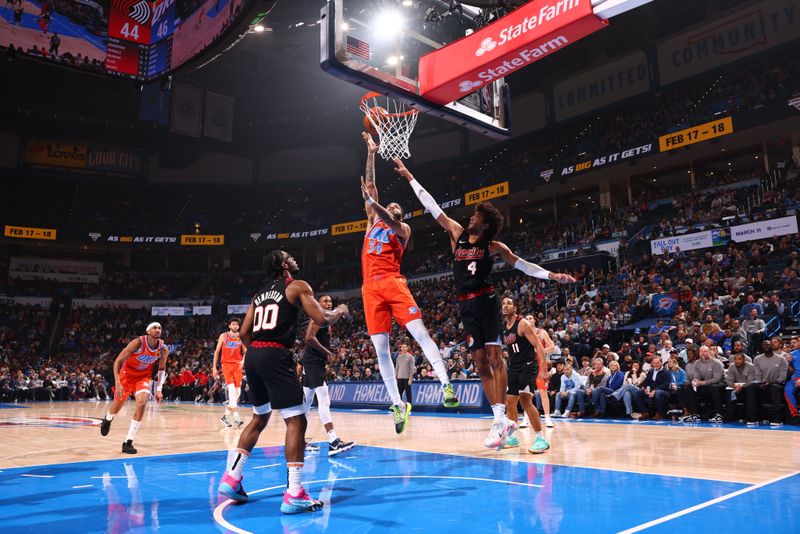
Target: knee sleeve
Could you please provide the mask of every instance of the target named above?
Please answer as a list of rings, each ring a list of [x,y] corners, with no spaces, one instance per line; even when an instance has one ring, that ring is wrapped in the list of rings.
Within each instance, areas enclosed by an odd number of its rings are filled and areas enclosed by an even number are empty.
[[[318,401],[318,408],[320,421],[324,424],[332,423],[332,418],[330,408],[330,399],[327,385],[316,388],[315,389]]]

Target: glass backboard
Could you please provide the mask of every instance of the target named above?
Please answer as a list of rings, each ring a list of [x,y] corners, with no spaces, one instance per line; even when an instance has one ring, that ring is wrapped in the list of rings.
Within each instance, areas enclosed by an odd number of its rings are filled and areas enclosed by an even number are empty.
[[[509,137],[509,90],[502,78],[448,105],[439,105],[420,96],[418,76],[420,58],[476,30],[481,24],[479,10],[447,1],[431,0],[328,0],[321,17],[321,65],[324,70],[344,80],[362,87],[367,91],[374,91],[395,98],[420,111],[433,115],[495,138]]]

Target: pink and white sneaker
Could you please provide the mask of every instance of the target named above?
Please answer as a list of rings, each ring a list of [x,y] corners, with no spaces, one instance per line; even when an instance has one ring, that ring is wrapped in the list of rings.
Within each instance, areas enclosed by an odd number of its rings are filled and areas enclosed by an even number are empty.
[[[508,425],[504,422],[500,422],[496,423],[493,423],[488,435],[484,441],[485,448],[492,448],[498,450],[502,449],[508,430]]]
[[[312,498],[306,493],[305,489],[301,487],[300,493],[291,496],[288,490],[284,491],[283,500],[280,509],[283,514],[295,514],[320,510],[323,506],[322,502]]]
[[[246,502],[249,498],[242,486],[241,479],[238,480],[226,472],[222,479],[218,488],[218,493],[228,498],[238,502]]]

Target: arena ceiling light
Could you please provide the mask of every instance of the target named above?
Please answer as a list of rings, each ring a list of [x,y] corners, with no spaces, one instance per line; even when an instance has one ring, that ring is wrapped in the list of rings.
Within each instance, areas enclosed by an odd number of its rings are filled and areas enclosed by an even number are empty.
[[[374,20],[372,27],[373,31],[378,38],[387,40],[395,38],[402,30],[405,24],[405,19],[400,12],[393,10],[380,11]]]

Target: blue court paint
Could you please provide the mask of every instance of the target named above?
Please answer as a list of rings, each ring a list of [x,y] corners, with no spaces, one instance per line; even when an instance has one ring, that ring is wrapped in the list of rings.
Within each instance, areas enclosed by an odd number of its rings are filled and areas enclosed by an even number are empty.
[[[27,406],[16,404],[0,403],[0,409],[4,409],[23,408],[29,408],[29,406]]]
[[[363,446],[356,447],[345,457],[327,458],[325,443],[318,454],[306,456],[304,480],[310,493],[327,503],[323,511],[299,516],[282,516],[278,510],[286,478],[281,447],[256,448],[245,469],[244,487],[252,496],[250,503],[222,507],[216,491],[226,461],[227,451],[123,459],[9,469],[0,472],[0,525],[14,532],[98,532],[102,531],[219,532],[225,529],[214,520],[214,510],[220,508],[221,517],[237,529],[255,532],[466,532],[564,532],[586,527],[594,532],[612,532],[630,528],[744,488],[746,484],[519,462],[507,459],[475,458]],[[798,500],[800,480],[796,477],[697,512],[705,525],[727,525],[726,520],[735,521],[730,509],[747,510],[752,503],[773,531],[793,531],[798,519],[790,504]],[[692,520],[693,514],[675,520]]]

